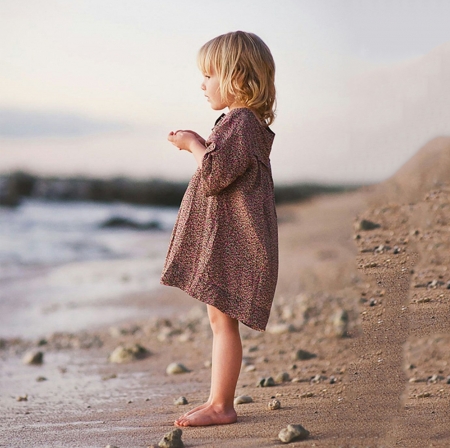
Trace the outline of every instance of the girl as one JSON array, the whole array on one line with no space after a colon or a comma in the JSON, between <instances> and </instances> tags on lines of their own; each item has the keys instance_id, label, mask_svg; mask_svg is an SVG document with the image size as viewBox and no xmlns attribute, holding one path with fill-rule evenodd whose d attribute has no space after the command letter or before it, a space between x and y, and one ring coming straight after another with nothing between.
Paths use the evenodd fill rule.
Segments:
<instances>
[{"instance_id":1,"label":"girl","mask_svg":"<svg viewBox=\"0 0 450 448\"><path fill-rule=\"evenodd\" d=\"M220 116L206 141L195 132L188 130L171 131L167 139L180 149L192 153L198 165L184 196L173 232L161 280L162 284L177 287L206 304L213 335L211 389L207 402L176 419L175 426L198 426L235 423L238 418L233 405L235 391L242 361L242 346L239 331L239 321L255 330L264 331L268 320L277 280L278 268L278 238L273 186L269 156L275 134L267 127L274 121L275 89L274 83L275 67L270 50L260 38L254 34L238 31L219 36L206 43L198 53L198 65L204 76L201 87L213 110L229 109L228 113Z\"/></svg>"}]
</instances>

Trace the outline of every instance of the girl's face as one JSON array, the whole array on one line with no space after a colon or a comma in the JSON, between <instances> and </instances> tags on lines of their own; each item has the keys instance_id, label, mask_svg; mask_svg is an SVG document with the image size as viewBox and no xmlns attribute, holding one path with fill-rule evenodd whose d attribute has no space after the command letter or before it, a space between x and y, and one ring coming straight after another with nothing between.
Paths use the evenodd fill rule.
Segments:
<instances>
[{"instance_id":1,"label":"girl's face","mask_svg":"<svg viewBox=\"0 0 450 448\"><path fill-rule=\"evenodd\" d=\"M211 73L205 73L203 81L201 85L201 89L205 92L205 95L210 103L212 110L221 110L233 104L235 98L230 98L224 101L221 97L219 86L219 79L217 75L213 72Z\"/></svg>"}]
</instances>

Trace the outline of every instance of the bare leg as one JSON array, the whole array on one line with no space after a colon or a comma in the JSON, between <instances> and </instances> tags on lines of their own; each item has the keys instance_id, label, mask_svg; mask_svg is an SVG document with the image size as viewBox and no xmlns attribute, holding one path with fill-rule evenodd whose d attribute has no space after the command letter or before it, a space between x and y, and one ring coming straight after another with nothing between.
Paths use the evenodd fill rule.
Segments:
<instances>
[{"instance_id":1,"label":"bare leg","mask_svg":"<svg viewBox=\"0 0 450 448\"><path fill-rule=\"evenodd\" d=\"M176 426L200 426L235 423L237 418L233 403L236 386L242 363L242 345L240 337L238 321L230 317L213 307L208 305L208 312L213 335L213 348L211 382L211 392L209 400L203 405L196 408L191 412L175 421Z\"/></svg>"}]
</instances>

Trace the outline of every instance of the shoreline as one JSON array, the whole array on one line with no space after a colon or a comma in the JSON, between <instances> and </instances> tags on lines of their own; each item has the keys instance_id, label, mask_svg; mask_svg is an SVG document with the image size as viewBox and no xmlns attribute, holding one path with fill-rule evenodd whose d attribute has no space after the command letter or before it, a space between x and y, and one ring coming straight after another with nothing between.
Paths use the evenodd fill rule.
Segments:
<instances>
[{"instance_id":1,"label":"shoreline","mask_svg":"<svg viewBox=\"0 0 450 448\"><path fill-rule=\"evenodd\" d=\"M277 292L267 332L259 333L242 327L244 361L236 395L251 395L254 402L237 406L238 423L232 425L182 429L185 446L212 447L246 447L257 448L283 446L277 439L278 432L289 423L301 424L312 433L306 441L290 443L292 447L391 446L400 443L412 448L428 445L446 447L450 440L447 420L450 368L446 355L450 346L450 301L446 283L432 282L442 276L442 282L450 280L444 267L450 265L448 226L435 227L434 222L450 222L450 190L430 194L414 205L388 204L368 207L377 192L365 191L318 197L310 201L280 206L280 274ZM73 335L57 335L42 346L6 343L0 351L3 364L0 406L5 416L3 442L12 447L26 446L147 446L158 443L164 433L172 430L175 418L206 399L209 389L210 331L204 309L195 301L174 288L162 288L154 303L156 307L172 303L176 312L172 317L133 319L110 330L106 328ZM148 357L125 364L110 363L107 358L118 345L140 343L151 353ZM44 363L40 366L23 365L20 358L32 347L44 351ZM182 362L191 372L179 375L167 375L165 369L170 362ZM381 226L368 232L358 228L364 218ZM256 387L259 380L270 376L276 379L274 387ZM271 411L266 407L272 396L280 400L282 409ZM177 406L172 402L181 395L186 396L189 406ZM299 359L298 349L315 355L309 359ZM144 311L148 305L143 296L136 296ZM15 397L26 394L28 401L16 401ZM289 381L283 382L279 373L289 374ZM38 376L46 377L47 381L36 381Z\"/></svg>"}]
</instances>

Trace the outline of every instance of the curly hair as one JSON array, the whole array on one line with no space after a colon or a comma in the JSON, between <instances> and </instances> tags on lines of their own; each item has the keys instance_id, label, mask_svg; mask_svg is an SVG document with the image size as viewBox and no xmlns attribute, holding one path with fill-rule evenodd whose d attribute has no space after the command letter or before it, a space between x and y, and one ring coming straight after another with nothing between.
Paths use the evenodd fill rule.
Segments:
<instances>
[{"instance_id":1,"label":"curly hair","mask_svg":"<svg viewBox=\"0 0 450 448\"><path fill-rule=\"evenodd\" d=\"M226 99L232 94L237 102L254 111L261 121L268 126L273 123L275 116L276 99L275 78L275 63L268 46L255 34L241 31L237 31L221 35L209 41L200 48L197 59L200 70L205 74L216 73L219 79L220 92L222 99Z\"/></svg>"}]
</instances>

